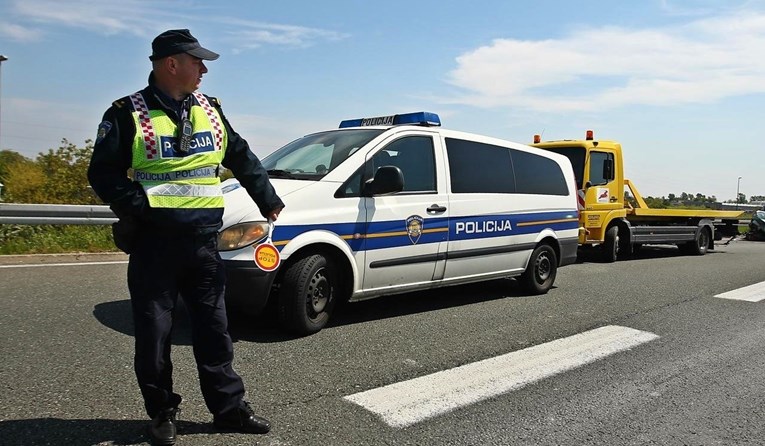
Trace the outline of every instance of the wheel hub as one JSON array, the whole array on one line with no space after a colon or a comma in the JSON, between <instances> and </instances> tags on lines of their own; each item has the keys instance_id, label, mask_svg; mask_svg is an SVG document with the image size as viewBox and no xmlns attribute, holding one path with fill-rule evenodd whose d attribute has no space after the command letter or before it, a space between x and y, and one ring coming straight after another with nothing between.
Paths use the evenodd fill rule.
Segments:
<instances>
[{"instance_id":1,"label":"wheel hub","mask_svg":"<svg viewBox=\"0 0 765 446\"><path fill-rule=\"evenodd\" d=\"M308 292L308 298L312 311L317 314L323 312L329 301L330 294L329 283L323 271L318 271L312 279Z\"/></svg>"},{"instance_id":2,"label":"wheel hub","mask_svg":"<svg viewBox=\"0 0 765 446\"><path fill-rule=\"evenodd\" d=\"M537 260L536 268L537 272L537 276L540 283L548 279L551 271L551 267L550 260L547 256L540 256Z\"/></svg>"}]
</instances>

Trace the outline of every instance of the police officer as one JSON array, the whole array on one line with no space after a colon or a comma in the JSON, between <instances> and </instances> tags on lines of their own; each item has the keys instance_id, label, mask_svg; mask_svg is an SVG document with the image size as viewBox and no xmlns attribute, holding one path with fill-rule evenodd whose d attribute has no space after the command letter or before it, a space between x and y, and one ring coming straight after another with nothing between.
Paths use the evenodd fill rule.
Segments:
<instances>
[{"instance_id":1,"label":"police officer","mask_svg":"<svg viewBox=\"0 0 765 446\"><path fill-rule=\"evenodd\" d=\"M270 430L270 422L256 415L244 399L245 390L241 377L232 369L233 347L227 328L227 318L224 302L225 272L216 244L217 231L221 226L224 203L218 175L219 165L229 168L254 200L263 216L275 221L284 206L257 157L251 152L246 141L232 129L217 99L197 92L202 76L208 71L204 62L217 59L219 55L202 47L187 29L176 29L159 34L152 42L152 71L146 88L116 101L105 113L99 128L88 173L89 182L100 198L109 205L121 221L114 227L115 243L130 254L127 276L135 328L135 371L150 422L149 433L153 444L173 445L176 437L175 419L182 397L173 391L170 335L174 308L179 294L184 299L191 321L194 354L203 397L218 430L263 434ZM126 177L130 168L134 177Z\"/></svg>"}]
</instances>

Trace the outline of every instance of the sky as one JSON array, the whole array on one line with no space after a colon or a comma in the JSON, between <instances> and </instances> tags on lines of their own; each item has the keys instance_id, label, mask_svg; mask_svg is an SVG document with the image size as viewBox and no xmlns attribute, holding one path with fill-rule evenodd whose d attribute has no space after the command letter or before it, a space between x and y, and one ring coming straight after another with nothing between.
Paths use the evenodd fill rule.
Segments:
<instances>
[{"instance_id":1,"label":"sky","mask_svg":"<svg viewBox=\"0 0 765 446\"><path fill-rule=\"evenodd\" d=\"M113 101L143 88L148 81L152 38L168 29L188 28L204 47L222 55L209 63L199 91L219 98L228 119L260 158L302 135L338 127L340 120L418 111L438 113L444 127L530 144L537 133L545 140L582 139L589 128L597 139L619 140L624 150L625 173L644 197L702 193L722 201L734 199L737 191L747 196L765 195L765 124L765 0L588 0L482 1L434 0L370 2L358 0L205 1L201 0L0 0L0 54L9 59L0 64L0 149L15 151L30 158L59 147L63 138L81 147L94 138L103 113Z\"/></svg>"}]
</instances>

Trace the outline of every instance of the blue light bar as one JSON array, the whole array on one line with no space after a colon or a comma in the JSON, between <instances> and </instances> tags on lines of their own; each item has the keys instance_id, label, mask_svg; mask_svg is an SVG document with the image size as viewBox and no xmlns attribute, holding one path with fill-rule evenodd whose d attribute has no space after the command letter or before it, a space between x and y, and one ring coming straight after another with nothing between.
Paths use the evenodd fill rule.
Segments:
<instances>
[{"instance_id":1,"label":"blue light bar","mask_svg":"<svg viewBox=\"0 0 765 446\"><path fill-rule=\"evenodd\" d=\"M415 112L410 113L376 117L345 120L341 122L339 128L370 126L387 126L407 124L413 125L432 126L440 126L441 124L438 114L427 112Z\"/></svg>"}]
</instances>

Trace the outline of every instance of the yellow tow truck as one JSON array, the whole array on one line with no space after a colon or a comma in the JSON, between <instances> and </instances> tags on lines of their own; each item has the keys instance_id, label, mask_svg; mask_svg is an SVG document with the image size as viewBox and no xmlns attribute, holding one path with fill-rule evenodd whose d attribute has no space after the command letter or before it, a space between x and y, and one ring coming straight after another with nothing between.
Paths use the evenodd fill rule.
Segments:
<instances>
[{"instance_id":1,"label":"yellow tow truck","mask_svg":"<svg viewBox=\"0 0 765 446\"><path fill-rule=\"evenodd\" d=\"M645 244L675 244L686 254L703 255L714 248L714 240L724 235L732 236L737 234L737 225L744 212L706 209L653 209L648 207L633 183L624 177L624 166L621 145L617 141L595 140L592 130L587 130L585 140L541 141L540 135L535 135L532 146L562 154L569 158L573 167L577 183L579 206L579 246L601 245L602 249L602 260L613 263L618 257L630 256Z\"/></svg>"}]
</instances>

